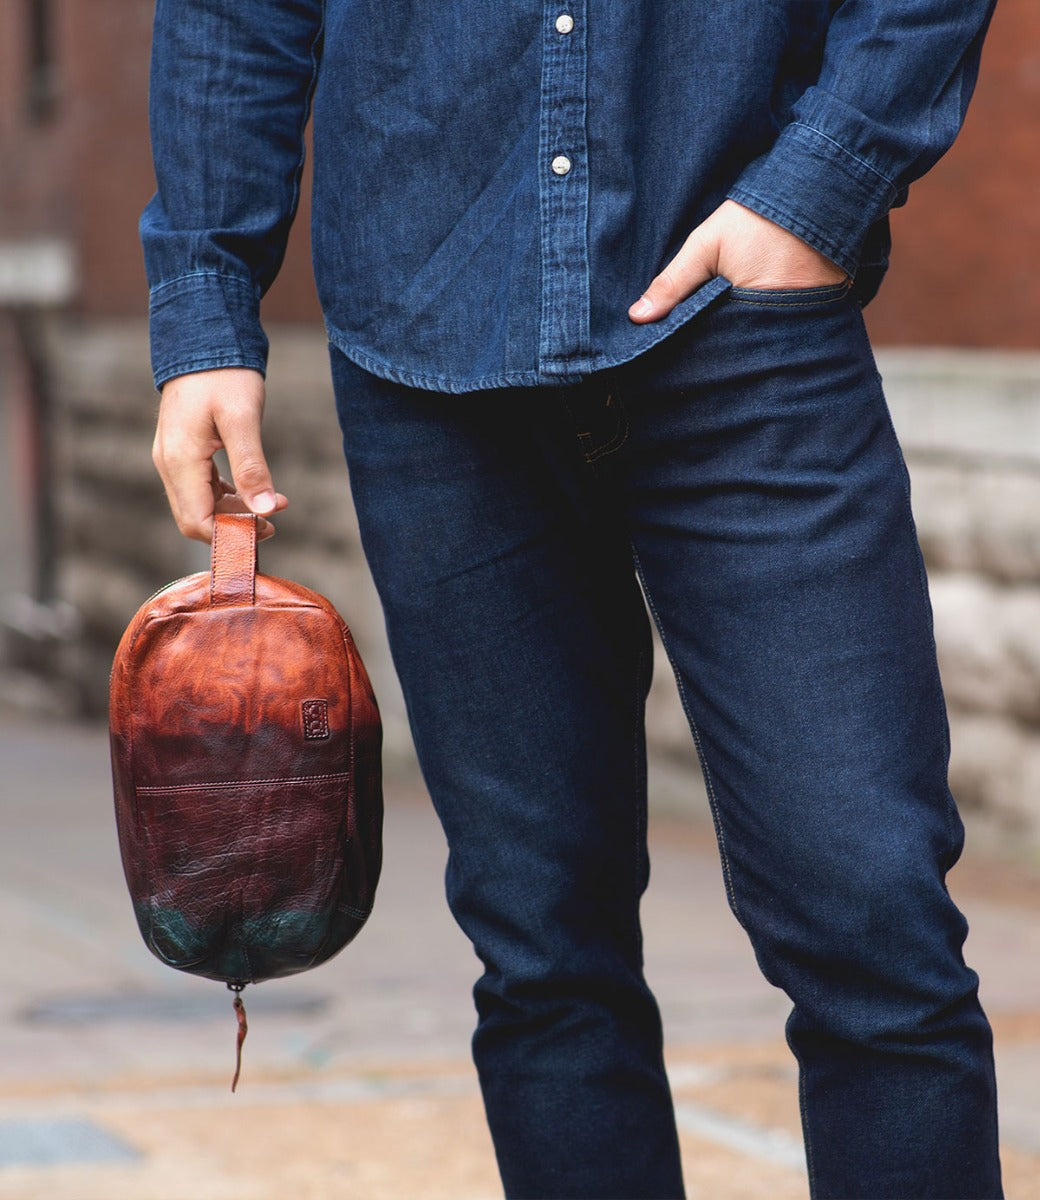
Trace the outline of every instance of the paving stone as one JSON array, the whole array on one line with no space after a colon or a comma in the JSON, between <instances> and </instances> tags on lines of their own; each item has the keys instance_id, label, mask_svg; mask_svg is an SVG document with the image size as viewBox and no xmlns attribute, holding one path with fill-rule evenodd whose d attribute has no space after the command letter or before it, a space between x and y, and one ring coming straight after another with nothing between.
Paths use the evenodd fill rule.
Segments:
<instances>
[{"instance_id":1,"label":"paving stone","mask_svg":"<svg viewBox=\"0 0 1040 1200\"><path fill-rule=\"evenodd\" d=\"M67 1163L102 1163L132 1161L141 1157L133 1146L90 1121L82 1118L33 1118L0 1120L0 1168L16 1166L55 1166Z\"/></svg>"},{"instance_id":2,"label":"paving stone","mask_svg":"<svg viewBox=\"0 0 1040 1200\"><path fill-rule=\"evenodd\" d=\"M473 1019L470 986L480 968L441 899L445 844L427 803L413 783L391 779L388 791L386 872L372 919L355 944L316 972L247 990L251 1025L240 1092L229 1094L235 1025L225 988L168 970L148 954L136 930L116 851L104 730L55 722L44 725L8 717L0 719L5 829L0 845L0 933L6 947L0 985L0 1128L41 1131L48 1160L26 1161L28 1136L20 1138L21 1158L0 1159L0 1200L399 1200L485 1200L501 1194L468 1046ZM804 1200L795 1064L782 1038L787 999L761 979L745 938L728 910L710 828L659 818L652 827L653 874L644 909L647 968L664 1014L689 1195L707 1200ZM982 974L984 999L995 1021L1009 1197L1040 1199L1037 1072L1040 1055L1040 872L978 854L973 839L950 883L971 924L967 958ZM131 1158L58 1160L100 1145L121 1145Z\"/></svg>"}]
</instances>

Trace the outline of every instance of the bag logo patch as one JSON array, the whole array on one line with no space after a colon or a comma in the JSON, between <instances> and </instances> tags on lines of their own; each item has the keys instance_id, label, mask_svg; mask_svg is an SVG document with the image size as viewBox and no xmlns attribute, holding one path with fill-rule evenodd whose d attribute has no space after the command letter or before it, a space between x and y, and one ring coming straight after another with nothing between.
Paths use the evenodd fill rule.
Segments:
<instances>
[{"instance_id":1,"label":"bag logo patch","mask_svg":"<svg viewBox=\"0 0 1040 1200\"><path fill-rule=\"evenodd\" d=\"M302 721L305 740L322 740L329 737L328 711L328 702L324 699L309 699L301 702Z\"/></svg>"}]
</instances>

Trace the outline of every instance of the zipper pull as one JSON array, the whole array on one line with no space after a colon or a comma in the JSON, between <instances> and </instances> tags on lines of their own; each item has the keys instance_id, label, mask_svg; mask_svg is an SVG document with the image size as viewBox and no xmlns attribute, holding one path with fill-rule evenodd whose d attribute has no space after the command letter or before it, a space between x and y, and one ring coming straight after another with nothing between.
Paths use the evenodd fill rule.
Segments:
<instances>
[{"instance_id":1,"label":"zipper pull","mask_svg":"<svg viewBox=\"0 0 1040 1200\"><path fill-rule=\"evenodd\" d=\"M242 1047L248 1031L248 1025L244 1005L240 994L246 985L242 983L232 983L227 984L228 989L236 993L233 1003L233 1008L237 1017L238 1027L236 1043L236 1067L230 1090L235 1093L241 1070Z\"/></svg>"}]
</instances>

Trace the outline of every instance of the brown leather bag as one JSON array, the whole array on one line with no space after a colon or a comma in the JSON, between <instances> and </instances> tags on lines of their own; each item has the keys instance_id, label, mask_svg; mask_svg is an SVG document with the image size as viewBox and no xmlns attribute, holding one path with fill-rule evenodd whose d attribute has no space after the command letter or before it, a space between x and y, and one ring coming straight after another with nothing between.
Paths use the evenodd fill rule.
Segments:
<instances>
[{"instance_id":1,"label":"brown leather bag","mask_svg":"<svg viewBox=\"0 0 1040 1200\"><path fill-rule=\"evenodd\" d=\"M236 992L251 982L306 970L330 958L357 934L370 913L381 864L382 805L379 714L367 675L345 622L325 598L302 586L257 572L255 517L219 514L215 523L211 570L174 582L147 601L132 619L116 653L110 688L110 730L116 815L123 867L145 944L164 962L183 971L226 982Z\"/></svg>"}]
</instances>

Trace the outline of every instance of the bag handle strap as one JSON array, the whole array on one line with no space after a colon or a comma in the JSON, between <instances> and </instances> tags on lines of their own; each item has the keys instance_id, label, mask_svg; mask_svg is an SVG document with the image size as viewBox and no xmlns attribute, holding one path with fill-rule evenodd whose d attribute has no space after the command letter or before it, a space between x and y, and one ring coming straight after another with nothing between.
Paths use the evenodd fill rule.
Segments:
<instances>
[{"instance_id":1,"label":"bag handle strap","mask_svg":"<svg viewBox=\"0 0 1040 1200\"><path fill-rule=\"evenodd\" d=\"M255 601L255 581L257 565L257 523L255 515L248 513L217 513L215 516L212 543L210 598L211 607L253 605Z\"/></svg>"}]
</instances>

